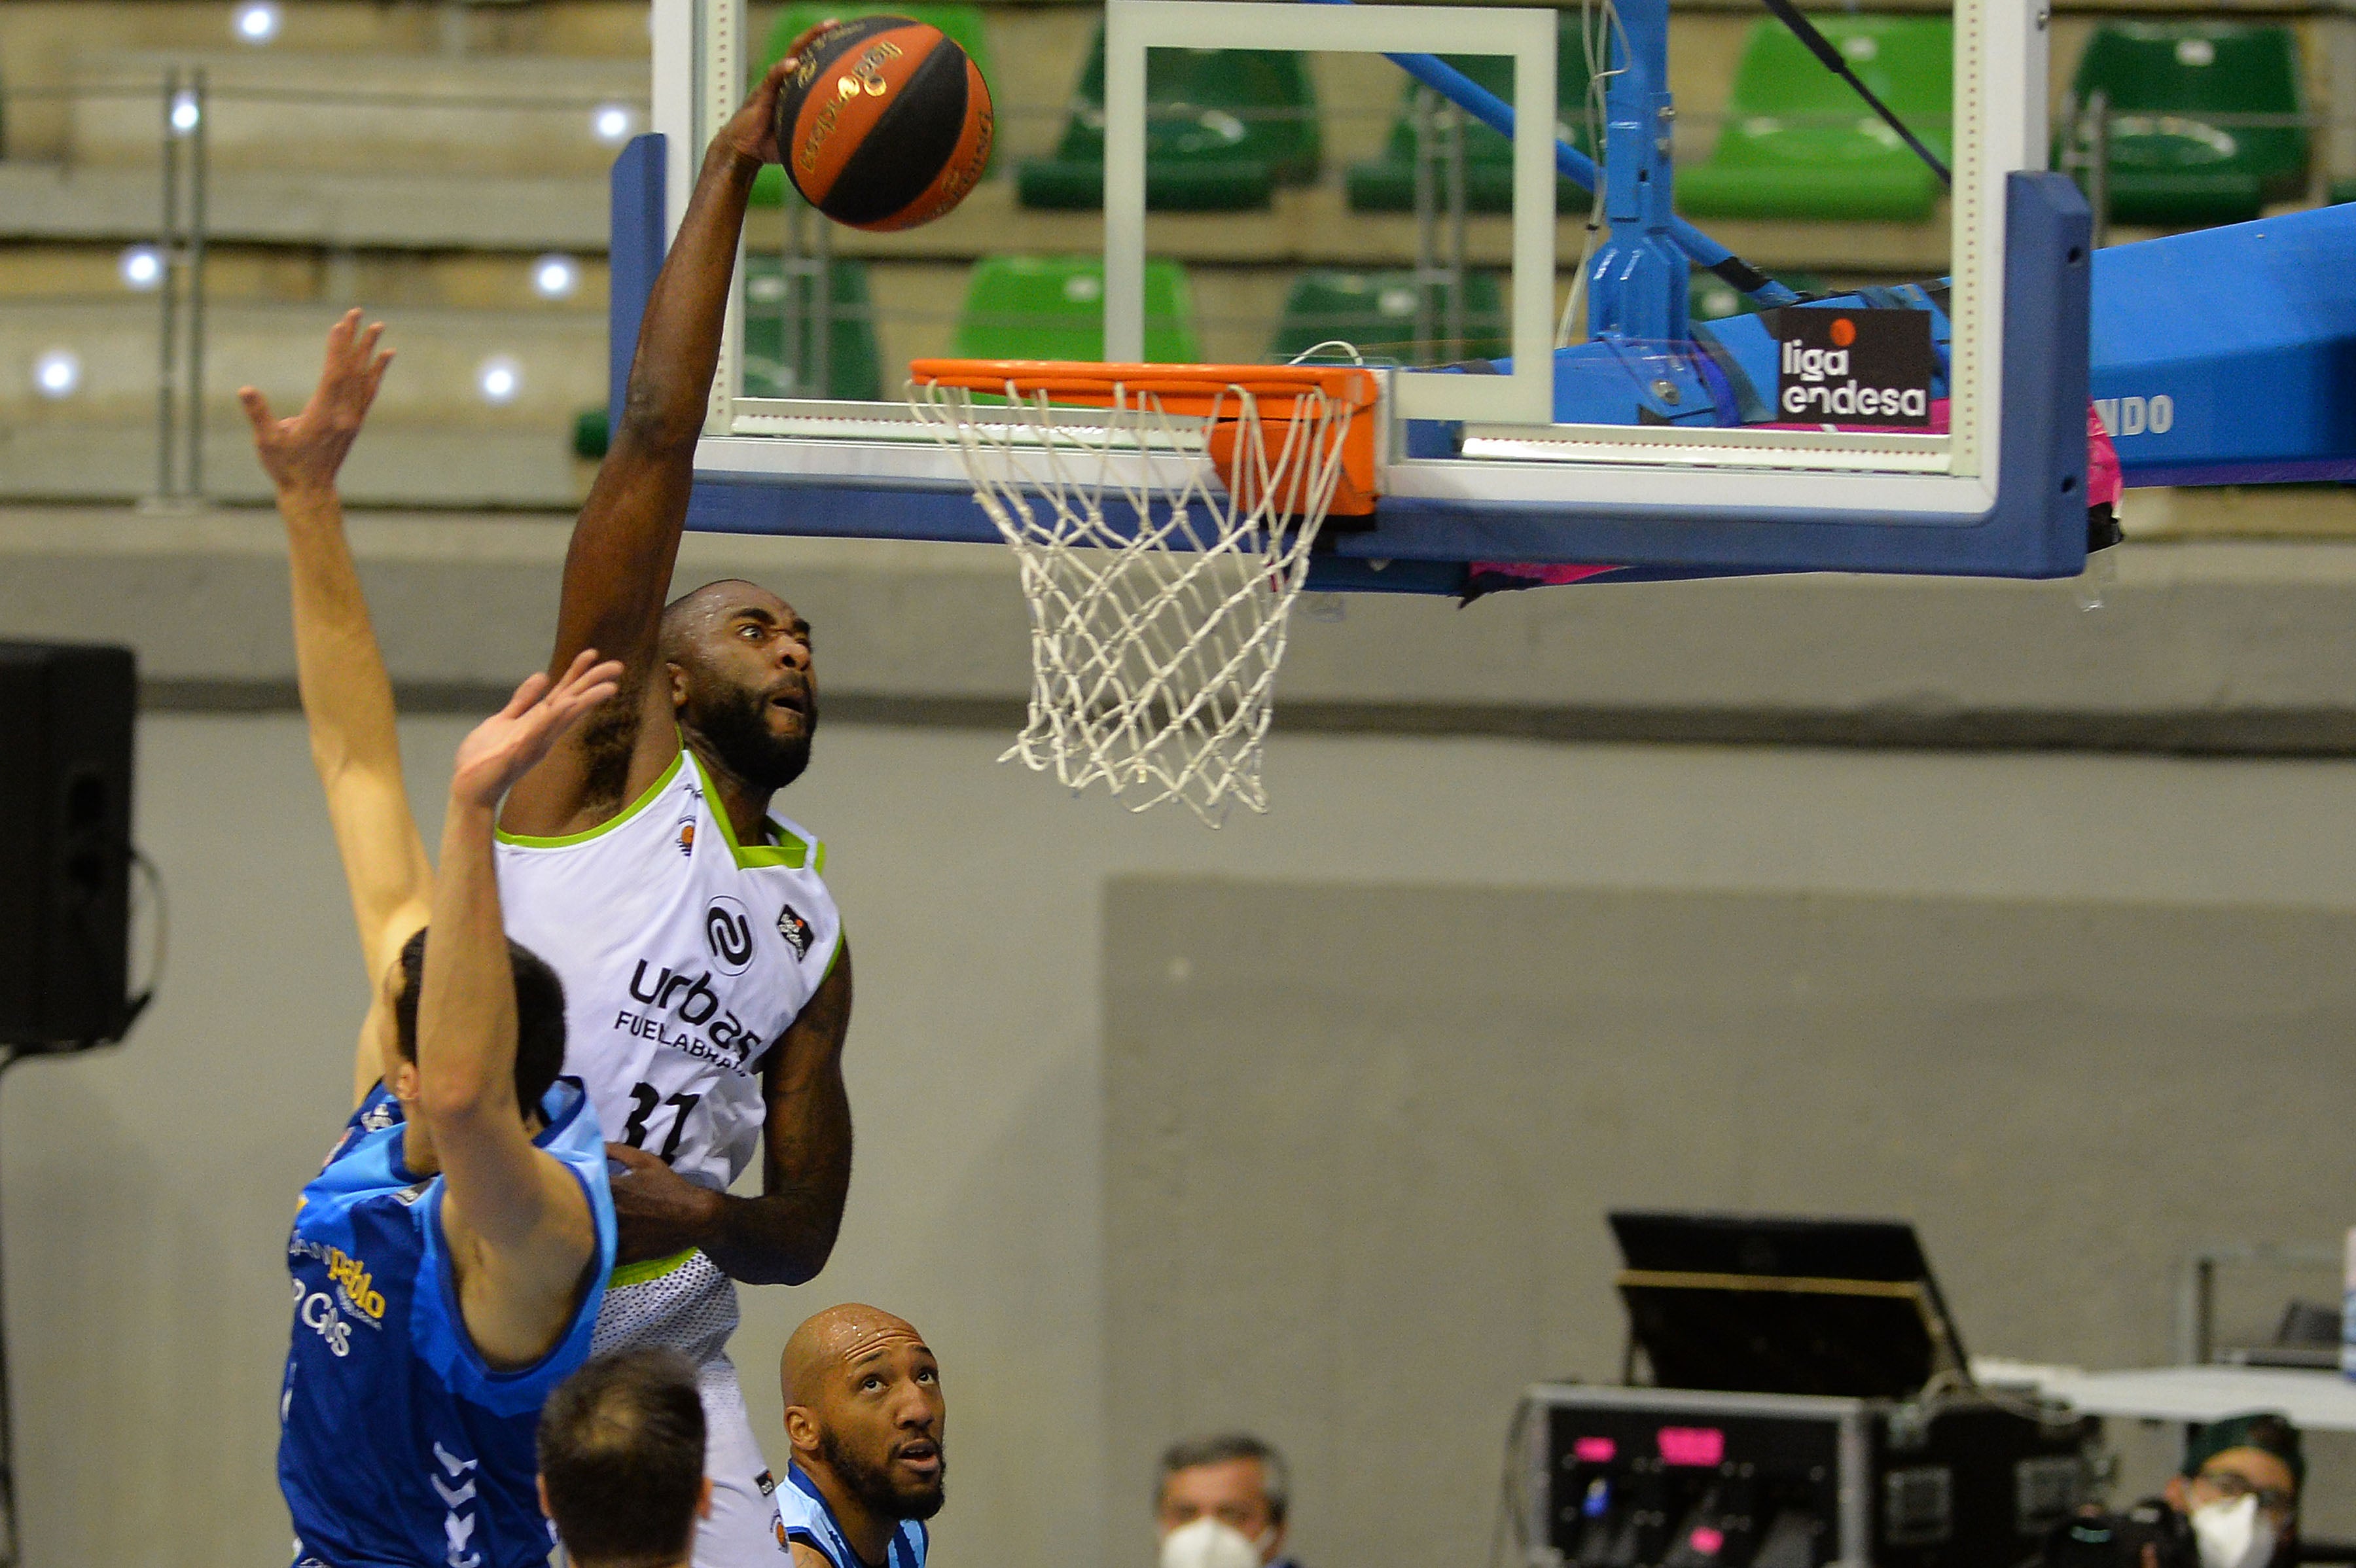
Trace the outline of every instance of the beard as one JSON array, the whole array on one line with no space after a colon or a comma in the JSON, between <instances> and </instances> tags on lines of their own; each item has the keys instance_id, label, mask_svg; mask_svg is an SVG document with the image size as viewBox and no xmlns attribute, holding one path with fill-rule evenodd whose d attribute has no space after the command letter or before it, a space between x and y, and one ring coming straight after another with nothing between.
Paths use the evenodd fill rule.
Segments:
<instances>
[{"instance_id":1,"label":"beard","mask_svg":"<svg viewBox=\"0 0 2356 1568\"><path fill-rule=\"evenodd\" d=\"M732 688L693 706L691 715L696 731L729 771L753 788L774 791L790 785L805 771L809 760L815 712L806 714L803 734L783 738L768 728L768 702L765 693L746 688Z\"/></svg>"},{"instance_id":2,"label":"beard","mask_svg":"<svg viewBox=\"0 0 2356 1568\"><path fill-rule=\"evenodd\" d=\"M886 1464L871 1464L864 1456L852 1454L831 1429L821 1429L819 1438L819 1455L837 1478L862 1506L879 1517L903 1520L926 1520L935 1516L945 1504L946 1445L939 1445L940 1467L930 1483L904 1487L894 1482Z\"/></svg>"}]
</instances>

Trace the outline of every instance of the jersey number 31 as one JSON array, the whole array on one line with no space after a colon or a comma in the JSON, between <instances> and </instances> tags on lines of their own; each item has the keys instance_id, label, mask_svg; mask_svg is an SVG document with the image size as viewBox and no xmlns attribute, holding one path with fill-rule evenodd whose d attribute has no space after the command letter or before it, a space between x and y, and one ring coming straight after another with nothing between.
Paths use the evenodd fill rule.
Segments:
<instances>
[{"instance_id":1,"label":"jersey number 31","mask_svg":"<svg viewBox=\"0 0 2356 1568\"><path fill-rule=\"evenodd\" d=\"M635 1148L646 1148L649 1131L648 1121L660 1107L667 1105L676 1110L669 1128L657 1156L668 1164L679 1152L688 1117L701 1097L695 1093L678 1093L664 1099L654 1086L639 1081L630 1091L637 1106L623 1128L623 1141Z\"/></svg>"}]
</instances>

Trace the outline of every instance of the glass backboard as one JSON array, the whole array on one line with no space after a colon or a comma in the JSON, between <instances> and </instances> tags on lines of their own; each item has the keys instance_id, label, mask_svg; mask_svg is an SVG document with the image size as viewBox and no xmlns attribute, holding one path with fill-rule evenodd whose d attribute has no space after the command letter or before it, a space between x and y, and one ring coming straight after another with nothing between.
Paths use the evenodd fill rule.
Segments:
<instances>
[{"instance_id":1,"label":"glass backboard","mask_svg":"<svg viewBox=\"0 0 2356 1568\"><path fill-rule=\"evenodd\" d=\"M1312 586L1461 591L1467 563L1600 564L1655 575L1829 569L2041 576L2075 575L2084 564L2088 214L2074 188L2046 166L2046 13L2035 0L1968 0L1895 16L1703 17L1647 0L1567 8L1205 0L1113 0L1094 8L1002 7L983 18L1061 13L1062 49L1013 38L985 64L1001 115L993 174L956 214L898 236L835 230L793 198L753 210L704 439L691 526L730 531L994 541L960 467L905 405L907 360L939 356L1276 363L1306 350L1384 366L1383 456L1376 516L1325 543ZM776 41L749 37L739 0L656 0L655 124L665 141L616 169L616 317L629 314L631 223L676 225L696 156Z\"/></svg>"}]
</instances>

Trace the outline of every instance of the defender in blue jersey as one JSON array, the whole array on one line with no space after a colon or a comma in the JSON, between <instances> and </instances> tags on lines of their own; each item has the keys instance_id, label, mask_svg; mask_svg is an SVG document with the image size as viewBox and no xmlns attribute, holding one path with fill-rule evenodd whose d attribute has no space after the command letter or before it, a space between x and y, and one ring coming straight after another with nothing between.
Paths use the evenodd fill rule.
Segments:
<instances>
[{"instance_id":1,"label":"defender in blue jersey","mask_svg":"<svg viewBox=\"0 0 2356 1568\"><path fill-rule=\"evenodd\" d=\"M781 1367L785 1429L793 1455L778 1491L778 1541L798 1568L924 1568L929 1541L926 1523L945 1503L945 1405L937 1359L911 1325L874 1307L845 1304L806 1319L787 1342Z\"/></svg>"},{"instance_id":2,"label":"defender in blue jersey","mask_svg":"<svg viewBox=\"0 0 2356 1568\"><path fill-rule=\"evenodd\" d=\"M296 1562L337 1568L541 1568L554 1541L536 1495L534 1434L541 1406L552 1388L585 1359L616 1240L601 1131L578 1084L556 1081L563 1053L563 994L553 971L504 937L491 854L492 818L502 793L562 731L614 692L618 668L584 654L556 684L537 673L459 746L429 926L406 941L390 1000L394 1024L380 1074L300 1203L287 1250L295 1308L282 1403L281 1483L296 1530Z\"/></svg>"},{"instance_id":3,"label":"defender in blue jersey","mask_svg":"<svg viewBox=\"0 0 2356 1568\"><path fill-rule=\"evenodd\" d=\"M539 1568L552 1541L534 1488L533 1423L548 1390L584 1359L616 1242L600 1129L578 1085L555 1082L563 1052L563 993L552 970L504 938L491 855L491 820L505 791L564 732L615 692L619 667L584 654L555 682L536 674L462 744L452 783L440 879L428 865L402 788L390 690L344 540L334 479L390 360L353 311L332 330L320 385L300 414L279 421L252 387L241 392L290 535L298 665L311 737L376 992L355 1060L357 1110L320 1176L305 1188L288 1246L294 1319L282 1401L281 1480L296 1530L297 1561L337 1568Z\"/></svg>"}]
</instances>

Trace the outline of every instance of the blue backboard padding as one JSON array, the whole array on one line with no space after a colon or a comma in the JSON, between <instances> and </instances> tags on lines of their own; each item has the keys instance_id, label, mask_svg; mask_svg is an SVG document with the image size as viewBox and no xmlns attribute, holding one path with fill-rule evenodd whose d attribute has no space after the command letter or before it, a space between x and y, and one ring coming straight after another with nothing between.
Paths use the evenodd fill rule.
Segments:
<instances>
[{"instance_id":1,"label":"blue backboard padding","mask_svg":"<svg viewBox=\"0 0 2356 1568\"><path fill-rule=\"evenodd\" d=\"M1001 537L976 502L970 486L918 489L876 485L862 486L833 480L706 477L698 478L691 491L686 527L699 532L782 534L793 536L894 539L943 542L1002 543Z\"/></svg>"},{"instance_id":2,"label":"blue backboard padding","mask_svg":"<svg viewBox=\"0 0 2356 1568\"><path fill-rule=\"evenodd\" d=\"M2356 478L2356 205L2342 205L2113 247L2094 254L2091 392L2109 425L2128 485L2276 482Z\"/></svg>"},{"instance_id":3,"label":"blue backboard padding","mask_svg":"<svg viewBox=\"0 0 2356 1568\"><path fill-rule=\"evenodd\" d=\"M1543 505L1385 497L1375 528L1333 535L1333 553L1342 558L1406 562L1610 562L1668 575L1823 570L2029 577L2075 576L2086 555L2084 487L2089 209L2072 182L2059 174L2024 173L2009 176L2003 434L1995 507L1979 516L1862 515L1804 507L1708 517L1608 499ZM701 478L695 483L687 526L717 532L970 542L995 542L998 534L964 488L912 489L904 482L822 478Z\"/></svg>"},{"instance_id":4,"label":"blue backboard padding","mask_svg":"<svg viewBox=\"0 0 2356 1568\"><path fill-rule=\"evenodd\" d=\"M666 252L666 137L660 134L643 134L632 139L617 157L611 174L609 326L609 433L618 429L626 396L628 375L646 306Z\"/></svg>"}]
</instances>

